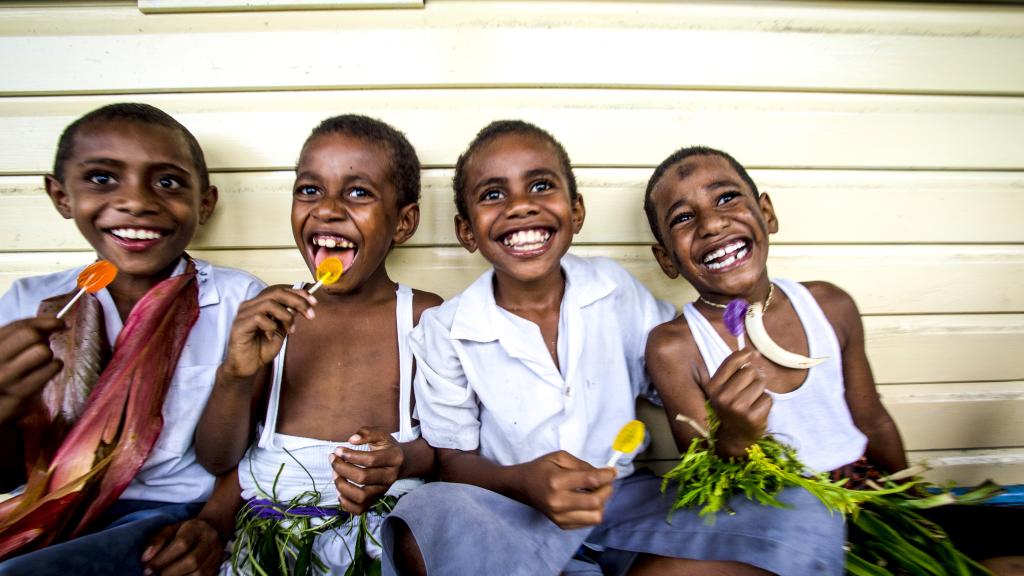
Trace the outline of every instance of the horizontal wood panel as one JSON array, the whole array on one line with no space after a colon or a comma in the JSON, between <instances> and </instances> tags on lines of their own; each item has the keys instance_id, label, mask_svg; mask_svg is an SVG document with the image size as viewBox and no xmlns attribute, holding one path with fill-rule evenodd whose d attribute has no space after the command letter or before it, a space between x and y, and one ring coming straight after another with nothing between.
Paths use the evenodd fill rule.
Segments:
<instances>
[{"instance_id":1,"label":"horizontal wood panel","mask_svg":"<svg viewBox=\"0 0 1024 576\"><path fill-rule=\"evenodd\" d=\"M957 173L946 172L752 170L751 174L762 190L770 194L781 222L781 231L771 239L774 244L797 243L830 244L956 243L1024 243L1024 226L1020 226L1019 215L1024 214L1024 172ZM211 223L204 229L195 246L205 248L289 247L292 241L288 218L294 172L214 173L211 180L220 190L220 201ZM645 244L653 241L642 209L643 195L651 169L608 169L582 168L575 171L587 209L587 221L575 244ZM65 250L88 247L72 225L62 226L45 193L40 176L0 176L0 246L5 250ZM452 170L430 168L424 171L420 228L408 245L457 245L452 222L455 211L451 187Z\"/></svg>"},{"instance_id":2,"label":"horizontal wood panel","mask_svg":"<svg viewBox=\"0 0 1024 576\"><path fill-rule=\"evenodd\" d=\"M1024 129L1024 99L964 97L694 91L561 89L465 89L461 90L406 90L120 96L13 98L0 99L0 174L44 173L51 169L57 138L66 125L89 110L115 101L142 100L164 109L190 128L203 144L211 169L250 170L290 170L309 131L325 117L345 112L361 113L384 119L407 133L426 166L450 167L476 132L488 122L504 118L524 118L549 130L563 142L576 166L654 166L680 146L699 144L725 149L750 168L795 168L1021 170L1024 166L1024 148L1018 145Z\"/></svg>"},{"instance_id":3,"label":"horizontal wood panel","mask_svg":"<svg viewBox=\"0 0 1024 576\"><path fill-rule=\"evenodd\" d=\"M892 316L869 316L864 319L868 354L878 383L912 383L1024 380L1024 370L1013 351L1024 349L1024 314L964 314L960 315ZM435 291L447 297L469 284L486 266L482 259L453 249L404 249L393 252L389 268L394 278L416 287ZM292 250L205 251L197 250L196 255L220 264L233 266L252 271L271 283L290 283L309 275L297 252ZM89 252L34 254L20 253L0 254L0 290L5 290L17 277L54 271L91 260ZM622 264L641 279L656 272L650 262L619 258ZM608 254L604 251L581 247L573 251L582 255ZM677 290L674 298L666 298L679 305L690 297ZM656 293L662 291L664 285L650 283ZM674 294L658 294L663 297Z\"/></svg>"},{"instance_id":4,"label":"horizontal wood panel","mask_svg":"<svg viewBox=\"0 0 1024 576\"><path fill-rule=\"evenodd\" d=\"M952 383L909 386L880 386L885 404L897 422L911 462L927 462L934 468L927 476L934 481L952 479L969 484L977 484L989 476L1005 483L1024 483L1024 449L1019 448L1024 442L1024 382L998 383ZM656 462L665 472L678 458L679 452L673 441L663 409L645 402L639 402L638 415L648 426L653 441L641 459ZM921 417L928 410L934 411L935 418ZM915 391L895 391L911 388Z\"/></svg>"},{"instance_id":5,"label":"horizontal wood panel","mask_svg":"<svg viewBox=\"0 0 1024 576\"><path fill-rule=\"evenodd\" d=\"M1011 313L1024 310L1024 292L1018 289L1024 282L1024 246L817 246L784 245L773 247L769 262L771 275L802 280L827 280L840 286L852 295L864 315L897 314ZM483 259L456 247L446 248L399 248L392 254L389 268L396 277L409 280L412 284L450 297L463 289L487 267ZM657 297L674 302L679 306L696 298L696 292L683 280L671 280L662 273L647 246L578 246L573 249L577 254L606 256L617 260L648 286ZM298 252L292 248L260 250L203 250L200 244L194 251L208 254L219 262L249 270L272 283L290 283L307 274ZM10 263L0 274L0 289L15 277L60 269L50 265L53 252L2 254ZM39 222L33 224L46 231L74 227L68 221L55 220L53 226ZM90 259L89 252L81 252L80 259Z\"/></svg>"},{"instance_id":6,"label":"horizontal wood panel","mask_svg":"<svg viewBox=\"0 0 1024 576\"><path fill-rule=\"evenodd\" d=\"M616 86L1024 94L1024 17L1019 10L994 7L890 7L873 3L784 4L647 2L638 8L633 2L449 2L431 0L423 10L144 16L132 5L89 8L7 8L0 19L0 53L8 58L5 68L19 71L6 77L2 89L5 94L98 93L342 87L611 85ZM685 65L665 65L665 58L677 55ZM120 54L117 67L109 65L111 54ZM373 50L339 48L371 46Z\"/></svg>"}]
</instances>

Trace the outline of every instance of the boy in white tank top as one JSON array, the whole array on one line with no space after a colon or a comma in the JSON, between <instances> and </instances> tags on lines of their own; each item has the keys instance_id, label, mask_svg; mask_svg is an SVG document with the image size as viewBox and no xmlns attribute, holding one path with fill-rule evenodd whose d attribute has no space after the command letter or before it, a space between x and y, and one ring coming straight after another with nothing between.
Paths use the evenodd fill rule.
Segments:
<instances>
[{"instance_id":1,"label":"boy in white tank top","mask_svg":"<svg viewBox=\"0 0 1024 576\"><path fill-rule=\"evenodd\" d=\"M726 153L704 147L682 148L660 164L648 183L644 207L657 243L651 247L659 265L670 278L681 276L698 291L698 299L684 307L684 314L652 331L648 341L646 357L649 373L670 417L676 445L684 451L696 434L692 427L673 418L678 413L706 423L705 401L709 401L719 418L717 449L722 457L743 457L746 448L767 433L794 446L803 462L816 471L830 471L848 466L864 456L876 467L893 473L906 467L903 444L894 421L880 401L865 352L863 327L855 302L842 289L825 282L800 283L769 277L766 267L770 235L778 230L778 222L769 195L760 193L743 167ZM770 361L750 345L737 351L737 339L728 330L723 319L724 306L736 298L763 305L765 329L783 349L811 357L829 357L822 364L806 369L787 368Z\"/></svg>"},{"instance_id":2,"label":"boy in white tank top","mask_svg":"<svg viewBox=\"0 0 1024 576\"><path fill-rule=\"evenodd\" d=\"M237 468L247 514L239 519L240 535L234 551L234 564L225 572L310 574L372 571L368 557L379 557L376 530L394 500L432 470L434 455L411 422L412 357L405 338L424 309L441 304L438 296L408 289L391 281L384 262L392 247L411 238L419 221L420 165L413 147L399 131L377 120L353 114L326 119L313 131L300 152L292 194L291 220L295 243L312 273L326 258L337 257L345 268L339 280L318 290L315 298L302 286L272 286L242 305L232 328L227 356L218 370L215 387L197 428L196 449L199 462L216 475Z\"/></svg>"}]
</instances>

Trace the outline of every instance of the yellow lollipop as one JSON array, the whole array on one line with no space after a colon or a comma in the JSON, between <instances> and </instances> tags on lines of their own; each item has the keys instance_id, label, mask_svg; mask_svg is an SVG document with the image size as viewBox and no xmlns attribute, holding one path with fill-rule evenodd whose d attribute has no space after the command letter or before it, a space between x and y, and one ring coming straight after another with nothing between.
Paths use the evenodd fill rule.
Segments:
<instances>
[{"instance_id":1,"label":"yellow lollipop","mask_svg":"<svg viewBox=\"0 0 1024 576\"><path fill-rule=\"evenodd\" d=\"M645 435L645 426L643 422L638 420L632 420L624 425L617 434L613 442L612 447L613 453L606 466L609 467L615 466L621 456L635 452L639 447L643 440Z\"/></svg>"},{"instance_id":2,"label":"yellow lollipop","mask_svg":"<svg viewBox=\"0 0 1024 576\"><path fill-rule=\"evenodd\" d=\"M317 267L316 274L317 282L307 291L311 294L324 285L329 285L338 281L343 273L344 269L343 265L339 258L335 257L330 257L323 260Z\"/></svg>"}]
</instances>

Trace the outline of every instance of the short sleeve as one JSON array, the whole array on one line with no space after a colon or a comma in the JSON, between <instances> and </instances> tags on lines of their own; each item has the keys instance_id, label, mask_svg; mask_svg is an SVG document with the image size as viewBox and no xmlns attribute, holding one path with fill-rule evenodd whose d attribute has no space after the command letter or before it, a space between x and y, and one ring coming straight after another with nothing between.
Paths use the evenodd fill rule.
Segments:
<instances>
[{"instance_id":1,"label":"short sleeve","mask_svg":"<svg viewBox=\"0 0 1024 576\"><path fill-rule=\"evenodd\" d=\"M623 273L630 279L623 296L628 302L627 306L634 311L632 315L634 322L629 328L630 335L628 344L629 364L631 379L634 385L636 394L658 403L656 395L646 371L645 356L647 337L654 328L673 319L676 314L675 307L670 303L656 299L644 285L628 273Z\"/></svg>"},{"instance_id":2,"label":"short sleeve","mask_svg":"<svg viewBox=\"0 0 1024 576\"><path fill-rule=\"evenodd\" d=\"M455 449L467 451L476 450L479 446L480 421L478 401L467 379L456 347L457 343L450 338L450 328L439 319L441 307L424 311L418 325L410 334L410 347L416 359L416 374L414 380L415 403L422 435L429 444L437 448Z\"/></svg>"}]
</instances>

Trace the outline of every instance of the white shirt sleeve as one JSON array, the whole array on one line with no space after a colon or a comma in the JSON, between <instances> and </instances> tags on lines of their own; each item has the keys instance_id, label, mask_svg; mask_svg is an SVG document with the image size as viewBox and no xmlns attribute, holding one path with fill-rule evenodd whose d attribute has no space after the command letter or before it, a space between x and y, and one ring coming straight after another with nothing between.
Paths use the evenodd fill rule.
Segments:
<instances>
[{"instance_id":1,"label":"white shirt sleeve","mask_svg":"<svg viewBox=\"0 0 1024 576\"><path fill-rule=\"evenodd\" d=\"M420 422L422 436L434 447L470 451L478 449L480 435L479 404L465 374L455 343L450 337L451 330L439 316L439 308L424 310L419 323L410 336L410 347L417 361L414 388L417 411Z\"/></svg>"},{"instance_id":2,"label":"white shirt sleeve","mask_svg":"<svg viewBox=\"0 0 1024 576\"><path fill-rule=\"evenodd\" d=\"M626 272L625 275L630 279L629 283L623 283L624 295L629 309L634 311L635 323L631 326L633 330L629 337L629 344L627 348L631 377L637 395L643 396L656 403L660 402L646 372L645 356L647 337L655 327L674 318L676 314L675 306L670 303L656 299L641 282Z\"/></svg>"}]
</instances>

